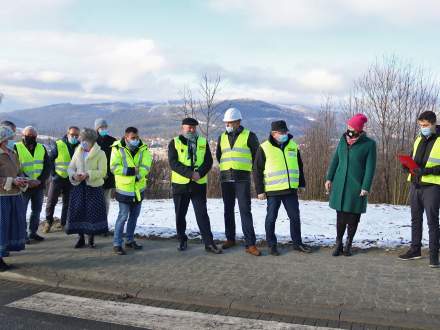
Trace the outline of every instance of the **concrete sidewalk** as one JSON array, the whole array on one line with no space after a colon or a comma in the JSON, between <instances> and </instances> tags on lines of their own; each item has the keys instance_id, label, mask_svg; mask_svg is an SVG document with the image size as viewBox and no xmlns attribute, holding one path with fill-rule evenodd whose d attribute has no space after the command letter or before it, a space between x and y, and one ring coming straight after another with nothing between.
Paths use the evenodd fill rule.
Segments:
<instances>
[{"instance_id":1,"label":"concrete sidewalk","mask_svg":"<svg viewBox=\"0 0 440 330\"><path fill-rule=\"evenodd\" d=\"M62 233L47 234L44 242L28 246L26 251L15 254L6 260L15 266L11 271L1 274L0 278L39 282L55 286L117 294L129 294L140 298L162 300L179 303L231 309L246 312L260 312L281 315L412 328L440 329L440 270L428 268L428 259L404 262L397 260L398 251L369 250L350 257L331 257L330 249L322 249L310 255L294 252L287 247L281 249L282 255L278 257L268 256L254 257L244 253L244 247L237 247L227 251L222 255L207 254L201 244L191 243L187 252L178 252L176 248L177 243L172 240L138 240L145 246L142 251L129 252L126 256L113 256L111 237L97 237L97 249L72 249L77 236L67 236Z\"/></svg>"}]
</instances>

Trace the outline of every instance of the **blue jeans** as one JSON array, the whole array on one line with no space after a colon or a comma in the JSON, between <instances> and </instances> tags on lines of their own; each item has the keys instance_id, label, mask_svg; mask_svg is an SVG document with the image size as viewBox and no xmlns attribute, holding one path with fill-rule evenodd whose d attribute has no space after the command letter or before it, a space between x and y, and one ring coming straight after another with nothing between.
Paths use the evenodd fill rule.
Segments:
<instances>
[{"instance_id":1,"label":"blue jeans","mask_svg":"<svg viewBox=\"0 0 440 330\"><path fill-rule=\"evenodd\" d=\"M298 245L302 244L301 233L300 213L299 208L298 196L296 192L287 195L273 196L267 196L267 214L265 222L266 236L266 240L269 247L277 246L277 239L275 233L275 224L278 214L281 203L283 203L287 213L290 220L290 232L292 241L294 245Z\"/></svg>"},{"instance_id":2,"label":"blue jeans","mask_svg":"<svg viewBox=\"0 0 440 330\"><path fill-rule=\"evenodd\" d=\"M113 244L115 246L122 246L123 240L123 235L125 223L127 222L126 235L126 243L132 243L134 240L134 233L141 208L141 203L135 203L137 204L129 203L131 204L119 202L119 212L118 217L115 224Z\"/></svg>"},{"instance_id":3,"label":"blue jeans","mask_svg":"<svg viewBox=\"0 0 440 330\"><path fill-rule=\"evenodd\" d=\"M31 213L29 223L29 232L26 234L36 234L39 226L40 220L40 216L44 199L44 193L43 189L32 189L23 193L23 197L25 214L27 213L27 209L30 201L31 203Z\"/></svg>"}]
</instances>

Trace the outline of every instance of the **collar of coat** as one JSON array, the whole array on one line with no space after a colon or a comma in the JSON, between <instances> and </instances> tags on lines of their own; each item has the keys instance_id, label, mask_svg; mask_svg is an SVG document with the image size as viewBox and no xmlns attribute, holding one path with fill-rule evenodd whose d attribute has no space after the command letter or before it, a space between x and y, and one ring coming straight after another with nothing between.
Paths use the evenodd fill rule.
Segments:
<instances>
[{"instance_id":1,"label":"collar of coat","mask_svg":"<svg viewBox=\"0 0 440 330\"><path fill-rule=\"evenodd\" d=\"M92 159L98 155L101 150L100 146L95 142L92 148L88 152L87 159ZM82 148L81 144L77 149L76 153L83 153L86 151Z\"/></svg>"}]
</instances>

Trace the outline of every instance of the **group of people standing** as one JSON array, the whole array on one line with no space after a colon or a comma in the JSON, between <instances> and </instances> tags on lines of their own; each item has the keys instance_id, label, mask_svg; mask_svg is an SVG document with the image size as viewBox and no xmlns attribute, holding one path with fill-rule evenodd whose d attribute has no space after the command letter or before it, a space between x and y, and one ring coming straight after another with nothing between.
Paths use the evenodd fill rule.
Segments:
<instances>
[{"instance_id":1,"label":"group of people standing","mask_svg":"<svg viewBox=\"0 0 440 330\"><path fill-rule=\"evenodd\" d=\"M45 233L50 232L57 200L62 194L61 224L67 234L79 234L75 248L95 247L94 235L107 233L109 204L112 196L119 202L119 212L115 225L112 250L118 255L126 254L125 249L139 250L143 247L135 241L134 234L152 163L152 156L146 144L140 139L138 129L130 126L119 141L109 134L107 122L103 119L96 119L94 129L70 127L65 135L49 153L38 141L36 129L29 126L24 129L22 141L15 143L15 125L10 122L0 122L0 272L10 268L3 260L10 252L23 250L26 242L45 240L37 233L44 196L45 183L51 175L46 206L46 220ZM197 132L198 121L193 118L182 119L180 134L171 140L168 146L168 156L176 218L176 228L179 252L188 249L186 230L186 215L191 201L206 251L217 254L236 245L235 204L237 199L247 253L258 257L262 254L256 244L251 205L251 176L259 200L267 200L267 212L265 221L266 239L270 256L280 256L274 226L282 203L290 220L290 233L294 250L310 254L313 250L302 241L298 191L306 186L300 151L284 120L272 121L269 138L260 144L256 134L241 125L242 115L237 108L229 108L224 115L225 131L219 136L215 155L219 164L221 187L224 204L224 214L226 241L219 248L214 241L207 209L207 176L213 165L213 159L208 141ZM332 256L351 256L353 240L362 214L366 212L368 195L371 189L376 166L376 144L363 130L368 118L358 113L347 122L347 127L336 148L326 176L325 188L330 196L330 207L336 210L336 244ZM421 239L423 212L427 211L430 240L430 267L439 267L440 141L436 126L436 118L434 112L428 111L421 114L418 121L421 131L414 145L412 156L419 167L408 176L411 186L412 245L408 252L400 256L403 261L421 258ZM29 201L32 207L28 232L26 226L26 212ZM347 230L345 246L342 239ZM123 236L126 225L125 246Z\"/></svg>"}]
</instances>

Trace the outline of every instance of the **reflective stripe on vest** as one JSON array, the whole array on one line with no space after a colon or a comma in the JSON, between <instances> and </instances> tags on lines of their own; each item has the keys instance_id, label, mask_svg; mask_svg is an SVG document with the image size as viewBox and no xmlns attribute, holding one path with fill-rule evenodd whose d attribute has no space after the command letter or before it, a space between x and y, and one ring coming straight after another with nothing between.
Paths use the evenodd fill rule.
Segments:
<instances>
[{"instance_id":1,"label":"reflective stripe on vest","mask_svg":"<svg viewBox=\"0 0 440 330\"><path fill-rule=\"evenodd\" d=\"M141 193L146 190L147 182L147 177L151 167L152 159L151 154L145 144L141 146L134 157L132 155L130 151L119 142L118 142L112 146L121 156L123 168L123 175L115 175L116 194L117 193L124 196L133 197L134 200L141 201ZM128 169L133 167L142 168L147 170L147 175L136 180L136 175L128 176Z\"/></svg>"},{"instance_id":2,"label":"reflective stripe on vest","mask_svg":"<svg viewBox=\"0 0 440 330\"><path fill-rule=\"evenodd\" d=\"M175 148L178 154L178 161L186 166L191 166L191 159L188 159L188 146L182 143L179 137L175 137L174 142ZM203 137L198 137L197 142L196 161L195 168L199 168L203 164L206 152L207 146L207 140ZM181 184L187 184L192 180L185 177L174 171L172 171L171 179L172 183ZM201 184L207 184L207 175L196 181L196 183Z\"/></svg>"},{"instance_id":3,"label":"reflective stripe on vest","mask_svg":"<svg viewBox=\"0 0 440 330\"><path fill-rule=\"evenodd\" d=\"M297 145L293 140L289 140L288 144L285 146L284 151L279 148L272 145L268 140L261 144L261 146L265 154L266 160L264 172L265 190L267 192L274 191L278 191L290 189L295 189L299 187L299 168L297 155L298 149Z\"/></svg>"},{"instance_id":4,"label":"reflective stripe on vest","mask_svg":"<svg viewBox=\"0 0 440 330\"><path fill-rule=\"evenodd\" d=\"M57 154L58 154L56 159L55 160L55 170L56 174L63 178L67 178L68 174L67 170L71 160L71 157L68 148L67 144L62 140L58 140L57 142L56 140Z\"/></svg>"},{"instance_id":5,"label":"reflective stripe on vest","mask_svg":"<svg viewBox=\"0 0 440 330\"><path fill-rule=\"evenodd\" d=\"M41 174L43 170L44 165L45 149L41 143L37 143L34 151L34 155L32 155L26 147L23 142L19 142L15 144L17 151L22 171L31 179L37 179Z\"/></svg>"},{"instance_id":6,"label":"reflective stripe on vest","mask_svg":"<svg viewBox=\"0 0 440 330\"><path fill-rule=\"evenodd\" d=\"M232 148L230 145L228 136L225 131L221 136L220 143L221 152L220 165L220 170L224 171L232 169L235 170L252 171L252 156L251 151L247 144L250 132L249 130L245 129L239 134Z\"/></svg>"},{"instance_id":7,"label":"reflective stripe on vest","mask_svg":"<svg viewBox=\"0 0 440 330\"><path fill-rule=\"evenodd\" d=\"M429 168L440 165L440 139L438 136L436 140L437 141L435 141L427 162L425 168ZM433 184L440 185L440 175L423 175L421 178L421 182L425 183L429 183ZM413 147L413 158L414 160L417 150L417 149L421 141L422 137L419 136L416 140ZM411 173L408 177L408 181L411 181Z\"/></svg>"}]
</instances>

